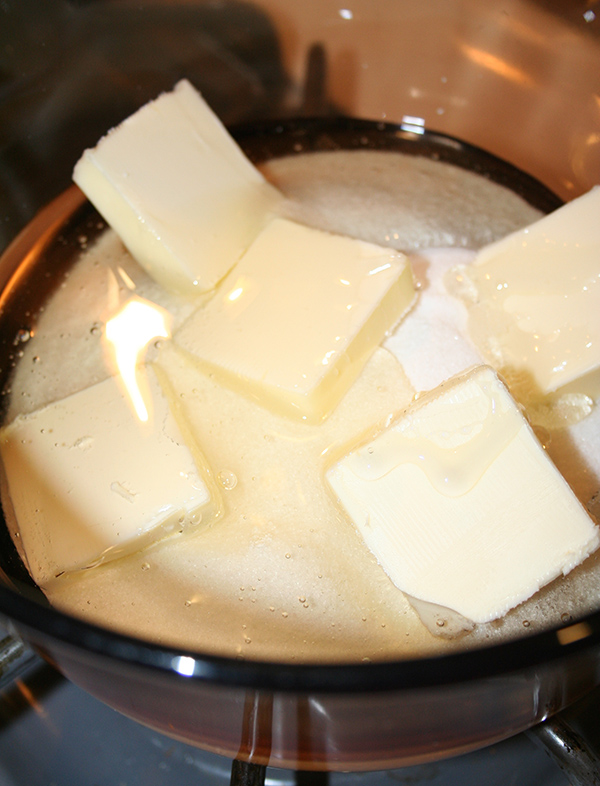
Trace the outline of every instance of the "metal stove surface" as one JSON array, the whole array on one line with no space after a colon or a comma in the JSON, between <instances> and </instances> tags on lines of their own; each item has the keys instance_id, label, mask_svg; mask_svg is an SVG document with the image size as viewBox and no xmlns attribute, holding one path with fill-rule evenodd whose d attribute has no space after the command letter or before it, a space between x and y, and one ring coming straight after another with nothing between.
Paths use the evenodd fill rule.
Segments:
<instances>
[{"instance_id":1,"label":"metal stove surface","mask_svg":"<svg viewBox=\"0 0 600 786\"><path fill-rule=\"evenodd\" d=\"M230 760L172 740L144 727L109 708L63 678L49 666L36 660L27 665L18 678L0 691L0 786L176 786L221 786L229 784L231 768ZM364 773L297 773L268 767L266 785L271 786L395 786L399 784L426 784L430 786L469 786L484 783L488 786L568 786L569 781L545 752L524 735L520 735L480 751L445 761L392 770Z\"/></svg>"}]
</instances>

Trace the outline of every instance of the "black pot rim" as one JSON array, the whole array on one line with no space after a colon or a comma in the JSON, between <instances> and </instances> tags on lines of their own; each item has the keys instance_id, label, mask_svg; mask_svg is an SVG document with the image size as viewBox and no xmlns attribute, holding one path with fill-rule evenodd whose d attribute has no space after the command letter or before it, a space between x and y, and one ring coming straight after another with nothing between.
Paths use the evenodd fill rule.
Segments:
<instances>
[{"instance_id":1,"label":"black pot rim","mask_svg":"<svg viewBox=\"0 0 600 786\"><path fill-rule=\"evenodd\" d=\"M220 685L273 692L358 694L370 692L413 690L441 687L457 683L489 679L534 669L539 669L586 654L600 655L600 611L563 626L525 635L521 638L470 649L420 658L362 663L298 663L257 660L243 660L161 645L128 636L75 618L23 596L0 584L0 611L22 636L43 652L47 649L51 655L56 644L77 652L168 675Z\"/></svg>"}]
</instances>

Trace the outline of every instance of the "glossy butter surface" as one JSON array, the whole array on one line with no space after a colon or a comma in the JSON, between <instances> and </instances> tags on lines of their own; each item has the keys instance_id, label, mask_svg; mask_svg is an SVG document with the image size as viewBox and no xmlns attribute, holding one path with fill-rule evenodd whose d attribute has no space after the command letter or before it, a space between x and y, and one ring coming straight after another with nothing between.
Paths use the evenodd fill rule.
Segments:
<instances>
[{"instance_id":1,"label":"glossy butter surface","mask_svg":"<svg viewBox=\"0 0 600 786\"><path fill-rule=\"evenodd\" d=\"M280 195L252 165L201 97L185 79L174 88L143 107L102 138L96 147L85 151L74 170L73 179L116 232L137 261L168 290L194 295L212 289L236 262L265 223L269 214L280 201Z\"/></svg>"},{"instance_id":2,"label":"glossy butter surface","mask_svg":"<svg viewBox=\"0 0 600 786\"><path fill-rule=\"evenodd\" d=\"M411 306L415 297L410 266L406 256L391 249L310 228L290 220L277 217L267 226L207 304L200 307L175 335L175 343L208 370L217 374L223 382L278 412L311 422L318 422L329 414L357 377L371 353Z\"/></svg>"},{"instance_id":3,"label":"glossy butter surface","mask_svg":"<svg viewBox=\"0 0 600 786\"><path fill-rule=\"evenodd\" d=\"M357 529L392 581L404 592L416 598L447 607L476 622L486 622L501 616L559 575L567 573L599 546L598 530L542 448L502 382L491 368L482 366L452 379L416 402L374 439L354 449L327 470L326 479Z\"/></svg>"},{"instance_id":4,"label":"glossy butter surface","mask_svg":"<svg viewBox=\"0 0 600 786\"><path fill-rule=\"evenodd\" d=\"M220 502L201 453L192 440L186 444L153 370L147 368L144 398L150 413L148 422L141 422L134 412L129 398L115 376L30 414L19 416L0 432L0 448L19 534L33 578L42 585L61 573L82 569L142 548L178 531L210 523L220 513Z\"/></svg>"},{"instance_id":5,"label":"glossy butter surface","mask_svg":"<svg viewBox=\"0 0 600 786\"><path fill-rule=\"evenodd\" d=\"M469 309L469 328L471 336L491 364L510 379L521 377L521 387L529 386L531 397L548 394L569 385L571 389L596 397L600 392L600 230L600 186L536 222L481 250L472 266L458 269L450 286L461 294Z\"/></svg>"}]
</instances>

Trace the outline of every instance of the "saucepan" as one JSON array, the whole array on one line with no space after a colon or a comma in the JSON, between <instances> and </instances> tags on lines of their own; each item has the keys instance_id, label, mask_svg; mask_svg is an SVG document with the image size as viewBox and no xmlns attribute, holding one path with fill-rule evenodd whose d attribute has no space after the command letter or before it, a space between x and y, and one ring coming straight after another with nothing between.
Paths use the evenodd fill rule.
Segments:
<instances>
[{"instance_id":1,"label":"saucepan","mask_svg":"<svg viewBox=\"0 0 600 786\"><path fill-rule=\"evenodd\" d=\"M4 247L0 283L11 292L16 279L26 281L17 298L2 295L3 376L19 348L28 314L40 307L51 271L38 266L48 248L89 219L91 207L70 183L72 167L82 151L123 118L183 77L194 83L226 124L231 126L256 162L282 152L265 152L264 138L276 133L319 149L336 144L369 146L374 127L396 145L420 144L460 166L479 167L491 179L519 181L522 196L545 212L600 184L600 22L593 3L451 0L353 0L349 2L157 2L29 1L0 8L1 70L0 241ZM600 681L600 614L591 598L554 626L490 644L439 654L362 663L220 656L210 646L187 649L117 632L52 608L32 582L4 525L2 529L0 611L11 628L80 686L123 713L162 732L239 761L307 770L371 770L438 759L475 749L532 727L591 691Z\"/></svg>"}]
</instances>

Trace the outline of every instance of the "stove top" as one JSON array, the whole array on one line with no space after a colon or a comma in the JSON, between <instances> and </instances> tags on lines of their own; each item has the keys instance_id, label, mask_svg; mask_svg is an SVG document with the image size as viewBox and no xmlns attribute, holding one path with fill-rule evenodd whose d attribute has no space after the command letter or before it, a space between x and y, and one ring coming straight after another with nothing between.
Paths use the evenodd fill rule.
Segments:
<instances>
[{"instance_id":1,"label":"stove top","mask_svg":"<svg viewBox=\"0 0 600 786\"><path fill-rule=\"evenodd\" d=\"M222 786L230 781L231 763L228 759L202 751L146 728L114 711L66 680L48 665L36 659L26 662L19 677L0 691L0 786L101 786ZM392 770L363 773L298 773L272 768L267 769L266 786L391 786L402 784L437 786L469 786L484 783L488 786L568 786L569 781L547 754L524 734L476 752L445 761Z\"/></svg>"}]
</instances>

